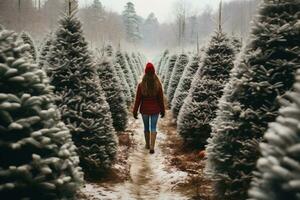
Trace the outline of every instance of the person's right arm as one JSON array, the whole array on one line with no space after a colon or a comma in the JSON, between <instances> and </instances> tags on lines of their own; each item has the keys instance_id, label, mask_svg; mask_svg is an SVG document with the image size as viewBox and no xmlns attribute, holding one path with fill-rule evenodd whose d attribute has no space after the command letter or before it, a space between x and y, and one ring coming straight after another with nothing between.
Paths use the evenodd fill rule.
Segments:
<instances>
[{"instance_id":1,"label":"person's right arm","mask_svg":"<svg viewBox=\"0 0 300 200\"><path fill-rule=\"evenodd\" d=\"M133 111L134 118L137 118L137 113L141 103L142 97L141 88L140 83L137 88L137 90L135 100Z\"/></svg>"}]
</instances>

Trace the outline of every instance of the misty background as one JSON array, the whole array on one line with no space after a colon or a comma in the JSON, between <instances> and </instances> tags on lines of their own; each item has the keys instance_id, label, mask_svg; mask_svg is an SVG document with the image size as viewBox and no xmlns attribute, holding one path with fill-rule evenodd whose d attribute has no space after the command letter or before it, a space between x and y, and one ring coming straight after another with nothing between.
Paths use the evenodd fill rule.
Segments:
<instances>
[{"instance_id":1,"label":"misty background","mask_svg":"<svg viewBox=\"0 0 300 200\"><path fill-rule=\"evenodd\" d=\"M84 33L92 49L100 49L109 43L116 47L126 49L138 49L143 51L147 54L156 54L164 49L180 49L190 51L196 51L197 40L200 46L204 46L211 33L217 29L218 23L218 12L219 0L202 1L180 0L153 1L143 0L135 0L128 4L128 0L96 0L80 0L78 3L78 16L83 24ZM55 30L60 16L66 12L67 8L66 0L0 0L0 24L4 25L6 28L18 31L24 30L30 33L33 37L38 45L51 31ZM260 0L224 0L222 8L222 27L225 32L243 41L248 37L250 26L250 22L256 11Z\"/></svg>"}]
</instances>

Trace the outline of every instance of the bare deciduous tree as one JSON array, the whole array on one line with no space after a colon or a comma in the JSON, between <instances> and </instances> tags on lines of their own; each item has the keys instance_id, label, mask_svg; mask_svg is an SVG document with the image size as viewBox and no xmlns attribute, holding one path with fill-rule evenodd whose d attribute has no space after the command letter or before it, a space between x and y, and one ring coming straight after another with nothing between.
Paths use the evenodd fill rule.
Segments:
<instances>
[{"instance_id":1,"label":"bare deciduous tree","mask_svg":"<svg viewBox=\"0 0 300 200\"><path fill-rule=\"evenodd\" d=\"M184 41L186 30L186 21L189 15L190 11L190 4L185 0L177 0L174 4L174 8L173 12L175 16L175 22L177 29L177 34L178 46L182 48L183 50Z\"/></svg>"}]
</instances>

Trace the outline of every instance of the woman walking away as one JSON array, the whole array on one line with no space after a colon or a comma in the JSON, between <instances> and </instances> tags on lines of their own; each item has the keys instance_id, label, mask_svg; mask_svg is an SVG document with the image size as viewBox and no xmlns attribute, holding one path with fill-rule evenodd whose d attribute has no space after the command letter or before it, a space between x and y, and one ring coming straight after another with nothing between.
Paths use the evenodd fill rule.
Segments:
<instances>
[{"instance_id":1,"label":"woman walking away","mask_svg":"<svg viewBox=\"0 0 300 200\"><path fill-rule=\"evenodd\" d=\"M138 109L139 109L142 116L143 121L144 125L144 132L146 144L146 149L150 149L150 153L152 154L154 153L154 149L157 132L156 128L159 115L160 113L162 119L165 114L165 110L163 94L162 86L160 81L155 72L155 69L152 63L147 63L142 81L137 87L137 91L133 113L134 118L137 119Z\"/></svg>"}]
</instances>

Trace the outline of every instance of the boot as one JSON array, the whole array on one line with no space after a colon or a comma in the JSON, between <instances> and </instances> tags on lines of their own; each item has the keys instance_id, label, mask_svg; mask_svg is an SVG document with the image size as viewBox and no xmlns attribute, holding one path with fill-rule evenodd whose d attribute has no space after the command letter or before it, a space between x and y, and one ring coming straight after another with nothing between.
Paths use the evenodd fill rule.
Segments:
<instances>
[{"instance_id":1,"label":"boot","mask_svg":"<svg viewBox=\"0 0 300 200\"><path fill-rule=\"evenodd\" d=\"M149 135L151 135L151 139L150 142L151 140L150 147L150 152L152 155L155 151L154 150L156 138L157 133L155 132L153 132Z\"/></svg>"},{"instance_id":2,"label":"boot","mask_svg":"<svg viewBox=\"0 0 300 200\"><path fill-rule=\"evenodd\" d=\"M145 145L146 149L150 149L150 132L144 132L146 147Z\"/></svg>"}]
</instances>

